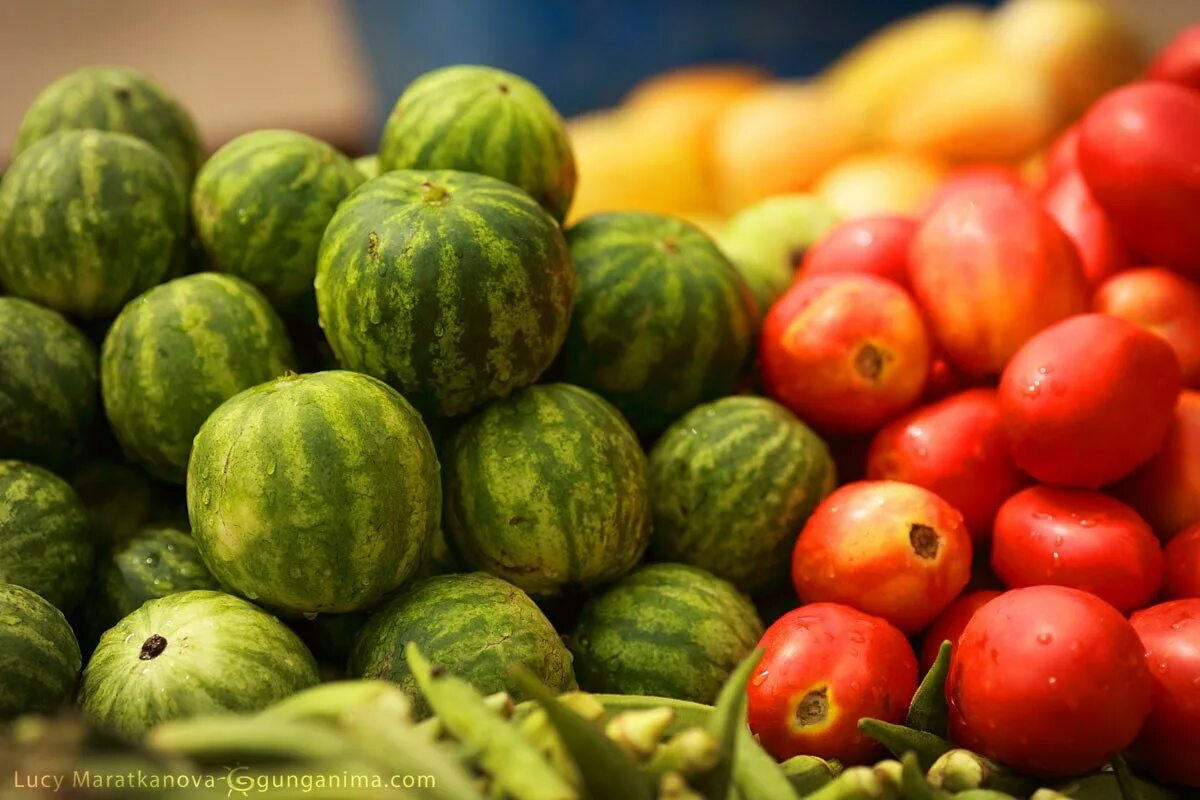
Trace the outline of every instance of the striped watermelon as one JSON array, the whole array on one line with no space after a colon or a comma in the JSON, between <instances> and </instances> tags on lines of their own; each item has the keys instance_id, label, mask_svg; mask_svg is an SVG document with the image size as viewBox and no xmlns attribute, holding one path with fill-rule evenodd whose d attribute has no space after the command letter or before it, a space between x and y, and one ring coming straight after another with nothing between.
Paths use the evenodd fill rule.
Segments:
<instances>
[{"instance_id":1,"label":"striped watermelon","mask_svg":"<svg viewBox=\"0 0 1200 800\"><path fill-rule=\"evenodd\" d=\"M116 313L127 300L160 282L185 254L186 198L183 184L167 159L145 142L123 134L88 130L58 132L34 144L15 161L0 185L0 284L10 293L85 319L105 318Z\"/></svg>"},{"instance_id":2,"label":"striped watermelon","mask_svg":"<svg viewBox=\"0 0 1200 800\"><path fill-rule=\"evenodd\" d=\"M81 665L80 651L73 632L62 613L35 592L14 584L0 583L0 721L8 720L21 714L52 711L70 699L74 692Z\"/></svg>"},{"instance_id":3,"label":"striped watermelon","mask_svg":"<svg viewBox=\"0 0 1200 800\"><path fill-rule=\"evenodd\" d=\"M649 535L650 503L647 487L646 460L637 437L615 409L596 394L564 383L527 387L471 416L456 432L443 453L446 526L467 564L501 577L535 595L571 592L613 580L631 570L645 550Z\"/></svg>"},{"instance_id":4,"label":"striped watermelon","mask_svg":"<svg viewBox=\"0 0 1200 800\"><path fill-rule=\"evenodd\" d=\"M286 373L296 365L285 327L265 298L252 285L235 277L213 273L200 273L171 281L150 290L129 303L111 326L101 350L101 382L104 405L109 422L126 455L162 480L183 484L193 438L213 410L232 395Z\"/></svg>"},{"instance_id":5,"label":"striped watermelon","mask_svg":"<svg viewBox=\"0 0 1200 800\"><path fill-rule=\"evenodd\" d=\"M493 178L454 171L416 172L404 170L386 174L365 184L345 201L334 216L321 243L316 282L318 309L326 335L342 367L379 377L398 389L423 413L454 417L537 380L561 346L569 321L574 277L567 248L558 225L526 193Z\"/></svg>"},{"instance_id":6,"label":"striped watermelon","mask_svg":"<svg viewBox=\"0 0 1200 800\"><path fill-rule=\"evenodd\" d=\"M95 547L86 511L80 499L68 483L42 468L18 461L0 461L0 581L19 585L34 591L65 612L70 613L82 599L90 577Z\"/></svg>"},{"instance_id":7,"label":"striped watermelon","mask_svg":"<svg viewBox=\"0 0 1200 800\"><path fill-rule=\"evenodd\" d=\"M312 291L318 248L323 232L339 203L365 179L351 160L327 144L306 134L283 130L262 130L240 136L217 151L198 173L192 194L192 213L197 233L215 268L238 276L257 286L280 309L296 308Z\"/></svg>"},{"instance_id":8,"label":"striped watermelon","mask_svg":"<svg viewBox=\"0 0 1200 800\"><path fill-rule=\"evenodd\" d=\"M739 385L748 364L757 316L754 301L743 279L705 233L680 220L647 212L604 213L585 218L566 234L576 270L575 308L559 365L564 380L596 391L620 409L639 433L655 433L696 404L731 393Z\"/></svg>"},{"instance_id":9,"label":"striped watermelon","mask_svg":"<svg viewBox=\"0 0 1200 800\"><path fill-rule=\"evenodd\" d=\"M580 687L592 692L663 696L704 703L712 703L729 673L753 650L764 629L754 606L729 583L693 566L663 563L641 567L586 604L570 641Z\"/></svg>"},{"instance_id":10,"label":"striped watermelon","mask_svg":"<svg viewBox=\"0 0 1200 800\"><path fill-rule=\"evenodd\" d=\"M816 434L789 411L773 401L760 397L734 396L697 407L675 423L658 440L649 458L654 525L653 549L665 560L694 564L728 580L747 593L768 590L786 582L793 543L816 504L835 487L835 470L828 448Z\"/></svg>"},{"instance_id":11,"label":"striped watermelon","mask_svg":"<svg viewBox=\"0 0 1200 800\"><path fill-rule=\"evenodd\" d=\"M319 681L315 659L293 632L276 618L240 598L217 591L197 590L176 593L147 602L104 634L84 671L79 698L86 721L102 730L125 739L138 740L156 723L211 713L258 711Z\"/></svg>"},{"instance_id":12,"label":"striped watermelon","mask_svg":"<svg viewBox=\"0 0 1200 800\"><path fill-rule=\"evenodd\" d=\"M433 444L418 414L398 393L371 377L350 372L332 371L287 377L242 392L218 407L196 436L187 477L187 502L192 528L206 564L223 585L274 608L298 613L343 612L367 608L401 585L417 569L427 543L440 521L439 468Z\"/></svg>"},{"instance_id":13,"label":"striped watermelon","mask_svg":"<svg viewBox=\"0 0 1200 800\"><path fill-rule=\"evenodd\" d=\"M106 66L84 68L59 79L42 91L28 110L17 133L14 149L14 157L54 132L65 130L93 129L127 134L147 142L166 157L185 183L190 183L203 159L203 153L194 123L184 108L160 86L145 75L131 68Z\"/></svg>"},{"instance_id":14,"label":"striped watermelon","mask_svg":"<svg viewBox=\"0 0 1200 800\"><path fill-rule=\"evenodd\" d=\"M396 682L413 698L420 711L427 711L407 664L404 647L414 641L428 659L471 683L484 695L505 690L517 697L523 696L510 674L511 667L519 663L533 672L546 686L559 691L575 688L570 655L549 621L522 590L498 578L481 573L434 577L421 581L374 613L361 633L350 656L349 673L354 677L385 679Z\"/></svg>"},{"instance_id":15,"label":"striped watermelon","mask_svg":"<svg viewBox=\"0 0 1200 800\"><path fill-rule=\"evenodd\" d=\"M379 154L381 169L457 170L491 176L524 189L560 222L565 219L575 191L577 166L562 118L537 87L518 76L489 66L459 65L435 70L419 77L408 86L396 104L386 124Z\"/></svg>"},{"instance_id":16,"label":"striped watermelon","mask_svg":"<svg viewBox=\"0 0 1200 800\"><path fill-rule=\"evenodd\" d=\"M377 177L381 174L378 154L369 154L357 158L353 160L354 167L368 180Z\"/></svg>"},{"instance_id":17,"label":"striped watermelon","mask_svg":"<svg viewBox=\"0 0 1200 800\"><path fill-rule=\"evenodd\" d=\"M52 467L63 467L76 455L94 416L97 403L98 368L95 349L85 335L57 313L18 298L0 297L0 458L15 458Z\"/></svg>"}]
</instances>

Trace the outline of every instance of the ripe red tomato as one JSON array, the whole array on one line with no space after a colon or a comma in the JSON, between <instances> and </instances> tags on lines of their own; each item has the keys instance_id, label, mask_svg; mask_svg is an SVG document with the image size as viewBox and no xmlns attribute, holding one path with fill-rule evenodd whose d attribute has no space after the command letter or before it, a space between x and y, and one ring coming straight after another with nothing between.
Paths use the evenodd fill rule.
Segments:
<instances>
[{"instance_id":1,"label":"ripe red tomato","mask_svg":"<svg viewBox=\"0 0 1200 800\"><path fill-rule=\"evenodd\" d=\"M828 432L851 433L870 431L912 406L921 394L929 368L930 342L920 312L905 290L885 279L863 274L813 276L795 283L768 312L761 335L761 368L765 391L807 422Z\"/></svg>"},{"instance_id":2,"label":"ripe red tomato","mask_svg":"<svg viewBox=\"0 0 1200 800\"><path fill-rule=\"evenodd\" d=\"M966 524L976 542L987 539L997 509L1004 500L1023 486L1027 480L1012 460L1000 417L1000 409L995 390L977 387L912 411L882 428L876 436L867 457L867 479L892 480L914 484L930 490L962 513Z\"/></svg>"},{"instance_id":3,"label":"ripe red tomato","mask_svg":"<svg viewBox=\"0 0 1200 800\"><path fill-rule=\"evenodd\" d=\"M1180 390L1180 370L1176 356L1164 340L1121 319L1104 314L1083 314L1055 324L1030 339L1005 367L998 391L1003 420L1016 464L1041 482L1093 489L1121 478L1152 457L1162 446Z\"/></svg>"},{"instance_id":4,"label":"ripe red tomato","mask_svg":"<svg viewBox=\"0 0 1200 800\"><path fill-rule=\"evenodd\" d=\"M1076 248L1053 219L1042 208L1033 192L990 186L961 190L946 198L922 224L910 252L909 275L913 293L927 317L932 334L951 363L969 377L998 375L1009 359L1029 338L1050 324L1086 310L1090 299Z\"/></svg>"},{"instance_id":5,"label":"ripe red tomato","mask_svg":"<svg viewBox=\"0 0 1200 800\"><path fill-rule=\"evenodd\" d=\"M1129 266L1130 258L1124 246L1119 240L1106 213L1095 200L1081 174L1075 169L1062 174L1046 188L1042 200L1044 209L1051 215L1077 247L1084 273L1089 285L1096 286L1110 276Z\"/></svg>"},{"instance_id":6,"label":"ripe red tomato","mask_svg":"<svg viewBox=\"0 0 1200 800\"><path fill-rule=\"evenodd\" d=\"M804 602L839 602L882 617L906 633L918 632L939 615L959 594L971 576L972 542L959 512L932 492L917 486L893 481L861 481L840 487L819 504L799 536L793 552L792 573L797 593Z\"/></svg>"},{"instance_id":7,"label":"ripe red tomato","mask_svg":"<svg viewBox=\"0 0 1200 800\"><path fill-rule=\"evenodd\" d=\"M919 665L922 674L928 671L936 659L942 644L947 641L956 646L964 629L977 610L991 600L1004 593L1000 590L982 589L972 592L964 593L941 614L928 629L924 635L920 652Z\"/></svg>"},{"instance_id":8,"label":"ripe red tomato","mask_svg":"<svg viewBox=\"0 0 1200 800\"><path fill-rule=\"evenodd\" d=\"M964 190L995 187L1025 192L1030 190L1019 171L1013 167L1001 164L979 164L959 168L950 173L927 198L925 202L924 212L927 217L942 203L952 196Z\"/></svg>"},{"instance_id":9,"label":"ripe red tomato","mask_svg":"<svg viewBox=\"0 0 1200 800\"><path fill-rule=\"evenodd\" d=\"M908 250L918 225L916 218L902 215L882 215L852 219L837 226L807 251L798 279L828 273L867 273L891 280L902 286L907 285L907 266Z\"/></svg>"},{"instance_id":10,"label":"ripe red tomato","mask_svg":"<svg viewBox=\"0 0 1200 800\"><path fill-rule=\"evenodd\" d=\"M1151 81L1131 84L1112 91L1095 103L1083 118L1079 146L1081 170L1097 202L1106 210L1120 238L1150 262L1200 273L1200 155L1200 93L1175 84Z\"/></svg>"},{"instance_id":11,"label":"ripe red tomato","mask_svg":"<svg viewBox=\"0 0 1200 800\"><path fill-rule=\"evenodd\" d=\"M1103 283L1095 294L1094 306L1097 311L1120 317L1165 339L1172 347L1180 363L1184 386L1200 387L1200 285L1170 270L1156 267L1143 267L1116 274Z\"/></svg>"},{"instance_id":12,"label":"ripe red tomato","mask_svg":"<svg viewBox=\"0 0 1200 800\"><path fill-rule=\"evenodd\" d=\"M1161 49L1148 69L1146 77L1152 80L1166 81L1183 85L1195 90L1200 90L1200 25L1193 25L1180 32Z\"/></svg>"},{"instance_id":13,"label":"ripe red tomato","mask_svg":"<svg viewBox=\"0 0 1200 800\"><path fill-rule=\"evenodd\" d=\"M953 654L946 689L950 710L950 734L953 742L1004 763L1019 772L1046 778L1068 777L1097 768L1133 743L1151 706L1151 682L1141 643L1132 626L1115 608L1092 594L1060 586L1038 586L1008 591L979 609L968 623Z\"/></svg>"},{"instance_id":14,"label":"ripe red tomato","mask_svg":"<svg viewBox=\"0 0 1200 800\"><path fill-rule=\"evenodd\" d=\"M1200 788L1200 599L1185 599L1163 603L1133 614L1131 622L1145 649L1145 659L1153 686L1153 706L1135 746L1135 752L1161 780Z\"/></svg>"},{"instance_id":15,"label":"ripe red tomato","mask_svg":"<svg viewBox=\"0 0 1200 800\"><path fill-rule=\"evenodd\" d=\"M1149 522L1160 539L1166 541L1194 523L1200 522L1200 392L1184 391L1179 396L1163 445L1153 457L1115 487L1115 492Z\"/></svg>"},{"instance_id":16,"label":"ripe red tomato","mask_svg":"<svg viewBox=\"0 0 1200 800\"><path fill-rule=\"evenodd\" d=\"M1045 171L1042 184L1043 188L1051 186L1064 174L1078 170L1078 150L1079 126L1076 122L1059 134L1052 142L1046 152L1045 165Z\"/></svg>"},{"instance_id":17,"label":"ripe red tomato","mask_svg":"<svg viewBox=\"0 0 1200 800\"><path fill-rule=\"evenodd\" d=\"M1173 599L1200 598L1200 525L1192 525L1169 541L1164 551L1166 565L1165 586L1165 596Z\"/></svg>"},{"instance_id":18,"label":"ripe red tomato","mask_svg":"<svg viewBox=\"0 0 1200 800\"><path fill-rule=\"evenodd\" d=\"M1163 579L1164 561L1160 546L1149 526L1132 508L1109 496L1094 491L1035 486L1013 495L1001 506L995 520L991 558L994 571L1009 588L1043 585L1068 586L1095 594L1124 613L1143 607L1157 594Z\"/></svg>"},{"instance_id":19,"label":"ripe red tomato","mask_svg":"<svg viewBox=\"0 0 1200 800\"><path fill-rule=\"evenodd\" d=\"M765 652L747 689L748 724L763 746L780 761L802 753L837 759L848 765L871 763L883 754L881 746L858 730L857 723L864 716L901 724L917 685L917 667L912 648L902 633L882 619L840 604L816 603L792 610L771 625L758 644Z\"/></svg>"},{"instance_id":20,"label":"ripe red tomato","mask_svg":"<svg viewBox=\"0 0 1200 800\"><path fill-rule=\"evenodd\" d=\"M925 388L921 399L925 402L934 402L964 389L969 385L966 380L935 347Z\"/></svg>"}]
</instances>

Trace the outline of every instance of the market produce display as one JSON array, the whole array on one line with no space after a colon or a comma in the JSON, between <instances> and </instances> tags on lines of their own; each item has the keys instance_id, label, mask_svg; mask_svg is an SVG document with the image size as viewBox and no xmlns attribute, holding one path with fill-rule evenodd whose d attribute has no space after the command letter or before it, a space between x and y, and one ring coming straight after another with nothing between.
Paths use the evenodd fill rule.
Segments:
<instances>
[{"instance_id":1,"label":"market produce display","mask_svg":"<svg viewBox=\"0 0 1200 800\"><path fill-rule=\"evenodd\" d=\"M337 800L1062 800L1187 800L1200 789L1200 27L1185 30L1152 60L1113 11L1093 0L1007 0L995 11L953 5L889 26L809 82L778 81L749 66L705 67L654 77L617 108L567 122L527 79L488 66L449 66L416 78L395 105L375 155L345 154L299 131L250 131L204 157L188 111L149 77L122 67L87 68L50 85L28 110L0 194L0 759L18 777L46 770L191 775L195 788L118 786L105 797L231 797L234 766L273 784L355 775L367 784L315 787Z\"/></svg>"}]
</instances>

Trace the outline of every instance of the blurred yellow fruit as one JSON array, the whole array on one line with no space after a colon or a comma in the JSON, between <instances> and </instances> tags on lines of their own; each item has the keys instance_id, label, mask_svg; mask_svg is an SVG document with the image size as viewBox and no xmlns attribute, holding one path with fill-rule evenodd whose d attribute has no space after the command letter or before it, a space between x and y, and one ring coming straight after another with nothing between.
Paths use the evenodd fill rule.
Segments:
<instances>
[{"instance_id":1,"label":"blurred yellow fruit","mask_svg":"<svg viewBox=\"0 0 1200 800\"><path fill-rule=\"evenodd\" d=\"M718 204L728 210L736 210L756 200L776 194L807 189L830 165L862 147L865 133L861 117L820 86L802 83L775 83L736 101L720 117L714 135L712 156L715 173Z\"/></svg>"},{"instance_id":2,"label":"blurred yellow fruit","mask_svg":"<svg viewBox=\"0 0 1200 800\"><path fill-rule=\"evenodd\" d=\"M667 71L651 77L642 82L627 95L624 104L628 108L649 109L669 108L682 118L686 117L691 123L688 127L711 126L728 103L757 88L767 80L767 73L761 69L747 65L699 65Z\"/></svg>"},{"instance_id":3,"label":"blurred yellow fruit","mask_svg":"<svg viewBox=\"0 0 1200 800\"><path fill-rule=\"evenodd\" d=\"M1135 77L1143 68L1145 55L1139 39L1115 10L1101 0L1008 0L995 12L991 24L992 38L999 50L1014 60L1040 69L1051 83L1063 120L1074 118L1104 92Z\"/></svg>"},{"instance_id":4,"label":"blurred yellow fruit","mask_svg":"<svg viewBox=\"0 0 1200 800\"><path fill-rule=\"evenodd\" d=\"M891 144L902 149L924 153L948 160L1004 161L1022 158L1044 143L1053 133L1059 120L1052 89L1042 72L1037 69L991 54L929 78L900 99L887 122L886 135Z\"/></svg>"},{"instance_id":5,"label":"blurred yellow fruit","mask_svg":"<svg viewBox=\"0 0 1200 800\"><path fill-rule=\"evenodd\" d=\"M937 160L920 154L895 151L872 151L844 159L825 172L814 187L814 194L845 219L881 214L916 214L923 208L926 200L944 177L944 168Z\"/></svg>"}]
</instances>

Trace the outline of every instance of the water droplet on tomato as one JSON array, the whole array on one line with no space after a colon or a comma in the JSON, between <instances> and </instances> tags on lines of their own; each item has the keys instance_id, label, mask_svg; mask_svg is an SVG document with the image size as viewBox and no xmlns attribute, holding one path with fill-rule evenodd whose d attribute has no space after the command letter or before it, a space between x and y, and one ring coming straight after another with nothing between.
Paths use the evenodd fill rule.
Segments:
<instances>
[{"instance_id":1,"label":"water droplet on tomato","mask_svg":"<svg viewBox=\"0 0 1200 800\"><path fill-rule=\"evenodd\" d=\"M1049 644L1053 641L1053 637L1051 633L1047 632L1042 632L1037 635L1036 639L1039 643L1044 645Z\"/></svg>"},{"instance_id":2,"label":"water droplet on tomato","mask_svg":"<svg viewBox=\"0 0 1200 800\"><path fill-rule=\"evenodd\" d=\"M1051 685L1055 685L1057 682L1057 678L1054 676L1050 676L1048 679L1048 683Z\"/></svg>"},{"instance_id":3,"label":"water droplet on tomato","mask_svg":"<svg viewBox=\"0 0 1200 800\"><path fill-rule=\"evenodd\" d=\"M1054 547L1060 547L1063 545L1064 541L1063 537L1060 535L1056 535L1054 538Z\"/></svg>"},{"instance_id":4,"label":"water droplet on tomato","mask_svg":"<svg viewBox=\"0 0 1200 800\"><path fill-rule=\"evenodd\" d=\"M1096 524L1096 520L1092 518L1088 517L1084 517L1079 520L1079 526L1087 528L1094 527Z\"/></svg>"},{"instance_id":5,"label":"water droplet on tomato","mask_svg":"<svg viewBox=\"0 0 1200 800\"><path fill-rule=\"evenodd\" d=\"M759 686L766 681L769 675L769 670L763 670L754 676L751 682L754 686Z\"/></svg>"}]
</instances>

